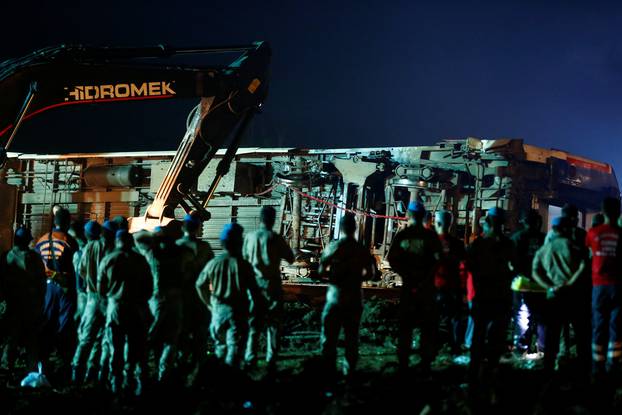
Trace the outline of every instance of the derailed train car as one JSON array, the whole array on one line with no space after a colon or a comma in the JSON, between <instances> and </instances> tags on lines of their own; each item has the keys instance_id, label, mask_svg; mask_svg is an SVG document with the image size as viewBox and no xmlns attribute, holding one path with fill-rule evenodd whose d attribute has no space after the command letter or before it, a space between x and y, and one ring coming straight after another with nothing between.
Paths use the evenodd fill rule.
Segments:
<instances>
[{"instance_id":1,"label":"derailed train car","mask_svg":"<svg viewBox=\"0 0 622 415\"><path fill-rule=\"evenodd\" d=\"M455 220L453 232L468 241L478 232L479 219L491 206L501 206L510 212L507 230L516 229L521 210L528 208L538 209L548 224L564 203L571 202L579 207L584 227L599 209L600 201L607 196L619 196L618 182L610 165L563 152L528 145L517 139L483 140L469 138L457 140L445 140L433 146L337 149L324 150L243 148L239 150L229 172L220 182L208 207L212 218L204 225L203 236L217 251L220 247L218 236L223 225L234 219L250 232L259 226L258 213L262 206L273 205L278 213L277 226L299 255L297 263L283 268L285 278L291 282L304 282L312 278L320 253L330 240L339 236L338 220L348 210L358 215L358 237L367 244L381 262L389 248L392 238L404 221L406 207L411 200L423 201L430 212L445 208L453 213ZM20 224L29 226L35 235L45 233L50 227L51 209L54 204L65 205L75 217L100 220L118 215L140 217L144 215L171 163L174 152L123 153L50 155L10 154L8 163L0 173L0 249L9 248L13 230ZM199 179L196 192L208 192L220 153L208 166ZM180 208L174 214L180 219L185 212Z\"/></svg>"}]
</instances>

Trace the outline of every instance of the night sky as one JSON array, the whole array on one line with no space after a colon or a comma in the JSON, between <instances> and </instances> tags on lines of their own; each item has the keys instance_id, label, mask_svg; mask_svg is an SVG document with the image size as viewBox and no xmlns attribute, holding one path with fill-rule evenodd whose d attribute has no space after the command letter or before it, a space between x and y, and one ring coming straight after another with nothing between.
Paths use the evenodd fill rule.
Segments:
<instances>
[{"instance_id":1,"label":"night sky","mask_svg":"<svg viewBox=\"0 0 622 415\"><path fill-rule=\"evenodd\" d=\"M441 139L471 136L484 138L503 137L523 138L529 144L557 148L613 164L619 174L622 170L622 152L618 151L622 127L622 6L591 1L445 2L298 2L198 2L152 0L116 2L28 2L23 6L2 6L0 58L18 57L41 47L63 43L126 46L144 46L162 43L175 46L223 45L269 40L273 49L271 89L263 114L255 121L245 145L332 147L433 144ZM12 150L39 152L174 150L183 134L186 115L197 100L177 100L172 102L111 104L50 111L25 124Z\"/></svg>"}]
</instances>

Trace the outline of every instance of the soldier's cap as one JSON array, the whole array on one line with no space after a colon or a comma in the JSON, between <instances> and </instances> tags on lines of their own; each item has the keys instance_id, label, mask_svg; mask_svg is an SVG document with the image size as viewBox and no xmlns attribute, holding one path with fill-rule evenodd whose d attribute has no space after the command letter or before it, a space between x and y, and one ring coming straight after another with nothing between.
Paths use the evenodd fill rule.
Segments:
<instances>
[{"instance_id":1,"label":"soldier's cap","mask_svg":"<svg viewBox=\"0 0 622 415\"><path fill-rule=\"evenodd\" d=\"M84 231L86 235L92 238L97 238L100 236L101 232L101 226L97 221L93 220L87 222L84 226Z\"/></svg>"},{"instance_id":2,"label":"soldier's cap","mask_svg":"<svg viewBox=\"0 0 622 415\"><path fill-rule=\"evenodd\" d=\"M109 220L105 220L102 226L102 228L109 232L114 233L118 230L118 229L115 223Z\"/></svg>"},{"instance_id":3,"label":"soldier's cap","mask_svg":"<svg viewBox=\"0 0 622 415\"><path fill-rule=\"evenodd\" d=\"M422 203L418 201L411 201L408 206L408 211L414 213L420 213L422 214L426 212L425 205Z\"/></svg>"},{"instance_id":4,"label":"soldier's cap","mask_svg":"<svg viewBox=\"0 0 622 415\"><path fill-rule=\"evenodd\" d=\"M29 228L25 227L22 226L15 231L15 238L17 238L23 241L25 241L29 242L33 240L32 234Z\"/></svg>"},{"instance_id":5,"label":"soldier's cap","mask_svg":"<svg viewBox=\"0 0 622 415\"><path fill-rule=\"evenodd\" d=\"M243 227L236 223L227 223L224 227L220 235L220 241L224 242L237 239L241 240L243 233Z\"/></svg>"},{"instance_id":6,"label":"soldier's cap","mask_svg":"<svg viewBox=\"0 0 622 415\"><path fill-rule=\"evenodd\" d=\"M503 208L497 207L492 207L494 208L490 208L487 212L487 216L493 218L500 220L504 220L505 218L505 211Z\"/></svg>"}]
</instances>

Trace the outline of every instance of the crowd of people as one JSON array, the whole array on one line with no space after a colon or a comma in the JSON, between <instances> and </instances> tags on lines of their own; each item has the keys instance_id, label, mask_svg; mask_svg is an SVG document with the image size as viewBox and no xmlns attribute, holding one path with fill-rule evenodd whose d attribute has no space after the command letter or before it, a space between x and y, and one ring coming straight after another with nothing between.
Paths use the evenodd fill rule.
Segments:
<instances>
[{"instance_id":1,"label":"crowd of people","mask_svg":"<svg viewBox=\"0 0 622 415\"><path fill-rule=\"evenodd\" d=\"M175 221L154 230L129 234L127 220L120 216L102 223L73 221L67 209L55 207L52 230L34 242L30 230L22 226L15 231L13 248L0 258L0 294L6 305L1 328L5 342L3 363L13 372L20 350L28 373L41 361L45 367L53 353L61 362L64 377L76 385L92 382L104 383L114 392L125 390L140 394L146 378L166 383L174 369L188 375L196 372L208 352L210 336L215 356L226 365L245 370L257 367L261 334L266 335L265 357L269 374L276 370L283 317L282 261L294 262L294 253L282 236L272 230L276 213L270 206L261 209L259 230L245 235L239 223L226 224L220 236L224 251L216 257L209 244L198 237L203 222L195 213L186 215L181 226ZM445 326L447 344L454 355L470 348L469 379L475 382L494 374L507 346L509 324L514 323L514 351L524 354L534 348L544 356L544 371L554 372L558 358L569 355L571 341L576 347L577 372L590 379L618 373L622 360L622 271L619 238L620 200L609 197L588 233L578 226L578 210L570 204L564 207L547 235L542 232L542 219L535 209L523 213L520 230L509 236L504 232L505 210L492 207L481 220L481 234L468 245L451 234L452 216L448 211L437 211L430 226L424 204L412 201L407 208L408 223L395 235L386 259L401 279L397 351L400 373L409 371L414 327L420 328L418 371L428 374L442 343L439 326ZM328 369L335 370L339 335L343 329L345 340L345 376L351 376L357 366L359 329L363 307L362 282L378 277L377 260L356 237L356 218L348 213L340 222L341 237L323 251L317 274L327 282L326 300L322 314L321 355ZM468 325L462 326L463 310L467 309Z\"/></svg>"}]
</instances>

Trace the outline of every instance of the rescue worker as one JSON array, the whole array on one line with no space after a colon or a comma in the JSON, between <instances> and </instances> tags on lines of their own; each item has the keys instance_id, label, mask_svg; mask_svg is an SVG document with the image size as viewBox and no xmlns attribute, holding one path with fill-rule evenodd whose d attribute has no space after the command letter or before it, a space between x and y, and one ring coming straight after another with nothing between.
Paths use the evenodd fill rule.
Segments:
<instances>
[{"instance_id":1,"label":"rescue worker","mask_svg":"<svg viewBox=\"0 0 622 415\"><path fill-rule=\"evenodd\" d=\"M436 290L436 301L439 313L441 327L445 327L448 334L448 341L452 354L459 354L461 345L460 326L460 319L463 306L461 283L461 275L460 266L465 257L465 248L463 242L449 233L452 223L452 215L448 210L436 211L434 224L442 248L440 260L435 271L434 283Z\"/></svg>"},{"instance_id":2,"label":"rescue worker","mask_svg":"<svg viewBox=\"0 0 622 415\"><path fill-rule=\"evenodd\" d=\"M471 382L483 376L483 361L487 356L489 366L494 373L504 349L507 329L512 307L512 299L511 284L513 276L511 265L515 263L515 248L511 240L503 234L503 226L505 219L505 211L501 208L496 207L489 209L485 218L483 234L475 239L467 250L467 267L472 274L474 293L472 301L473 333L471 349L471 358L469 370Z\"/></svg>"},{"instance_id":3,"label":"rescue worker","mask_svg":"<svg viewBox=\"0 0 622 415\"><path fill-rule=\"evenodd\" d=\"M192 261L192 254L187 248L177 245L171 229L168 225L164 227L156 227L154 234L154 245L147 258L151 269L153 280L153 293L150 303L153 319L149 332L148 339L158 361L158 381L166 381L175 365L178 342L181 331L183 318L183 291Z\"/></svg>"},{"instance_id":4,"label":"rescue worker","mask_svg":"<svg viewBox=\"0 0 622 415\"><path fill-rule=\"evenodd\" d=\"M533 262L533 268L532 275L535 281L547 290L546 303L543 316L545 323L545 343L544 366L546 371L553 372L559 348L561 329L565 323L572 323L577 343L577 354L582 374L588 375L590 367L590 333L589 310L578 307L582 294L580 284L576 284L583 273L586 264L581 247L574 244L571 238L572 226L569 217L557 217L552 220L553 233L548 242L536 252Z\"/></svg>"},{"instance_id":5,"label":"rescue worker","mask_svg":"<svg viewBox=\"0 0 622 415\"><path fill-rule=\"evenodd\" d=\"M361 285L362 281L374 279L376 272L375 259L366 248L355 239L356 222L354 216L347 213L340 221L341 239L332 242L324 251L320 260L319 275L328 279L328 285L326 295L326 301L322 314L321 352L331 371L335 371L339 333L343 327L345 338L345 350L346 364L343 373L348 376L354 372L358 360L359 334L359 327L363 306Z\"/></svg>"},{"instance_id":6,"label":"rescue worker","mask_svg":"<svg viewBox=\"0 0 622 415\"><path fill-rule=\"evenodd\" d=\"M294 259L293 252L283 237L272 230L275 222L276 212L272 206L265 206L261 209L260 216L261 224L259 230L245 236L243 251L243 257L253 265L255 277L263 298L260 304L254 304L249 323L249 332L245 360L250 369L256 365L260 334L265 328L266 338L266 359L269 371L275 370L279 345L280 328L283 316L283 294L280 269L281 259L291 263Z\"/></svg>"},{"instance_id":7,"label":"rescue worker","mask_svg":"<svg viewBox=\"0 0 622 415\"><path fill-rule=\"evenodd\" d=\"M513 291L514 313L514 349L521 354L530 352L533 337L535 336L537 351L544 352L544 326L541 320L545 299L545 293ZM516 260L514 271L515 276L520 276L532 281L532 264L535 254L544 243L546 235L541 231L542 225L542 218L536 209L530 209L522 213L520 223L522 227L510 237L515 246Z\"/></svg>"},{"instance_id":8,"label":"rescue worker","mask_svg":"<svg viewBox=\"0 0 622 415\"><path fill-rule=\"evenodd\" d=\"M197 280L196 287L198 294L202 301L211 311L210 333L215 343L215 353L218 358L231 367L239 368L244 355L247 337L250 302L260 301L261 295L258 289L252 265L242 257L243 235L243 228L235 222L225 226L220 236L225 251L209 262Z\"/></svg>"},{"instance_id":9,"label":"rescue worker","mask_svg":"<svg viewBox=\"0 0 622 415\"><path fill-rule=\"evenodd\" d=\"M176 241L177 245L185 248L191 252L191 261L188 268L188 274L184 280L183 293L183 325L180 340L180 350L183 354L182 359L188 372L192 372L197 369L201 359L207 352L209 317L207 310L201 302L196 292L195 285L200 273L206 265L214 256L213 250L208 242L200 240L198 236L202 230L202 222L197 212L192 212L184 217L183 228L184 236Z\"/></svg>"},{"instance_id":10,"label":"rescue worker","mask_svg":"<svg viewBox=\"0 0 622 415\"><path fill-rule=\"evenodd\" d=\"M86 287L84 283L84 279L80 276L79 269L79 265L84 246L86 245L87 239L85 235L84 228L85 224L80 219L71 223L70 228L68 233L75 239L78 245L78 249L74 254L72 260L75 275L76 291L77 295L76 310L74 317L75 322L79 325L86 303Z\"/></svg>"},{"instance_id":11,"label":"rescue worker","mask_svg":"<svg viewBox=\"0 0 622 415\"><path fill-rule=\"evenodd\" d=\"M41 338L42 342L42 358L47 358L56 347L64 368L69 368L76 341L76 332L74 318L76 307L75 271L73 265L73 256L78 248L77 242L68 233L71 217L67 209L59 207L55 212L53 221L54 225L52 231L40 237L35 248L43 260L48 278L44 310L44 325Z\"/></svg>"},{"instance_id":12,"label":"rescue worker","mask_svg":"<svg viewBox=\"0 0 622 415\"><path fill-rule=\"evenodd\" d=\"M589 250L585 244L587 233L583 228L579 227L579 212L577 207L572 204L566 204L562 207L561 216L569 219L571 227L570 238L576 246L580 247L583 254L583 259L589 265L584 268L583 274L575 284L581 287L577 289L576 307L582 310L585 315L591 315L591 301L592 281ZM570 329L570 324L564 324L562 330L560 349L558 356L559 360L563 360L570 355L571 342Z\"/></svg>"},{"instance_id":13,"label":"rescue worker","mask_svg":"<svg viewBox=\"0 0 622 415\"><path fill-rule=\"evenodd\" d=\"M102 352L104 347L103 338L105 327L106 299L100 296L97 289L98 268L104 256L114 250L113 246L115 227L111 221L105 221L102 227L95 221L89 221L85 226L85 233L89 240L84 248L79 267L79 271L84 280L86 287L87 299L84 312L81 320L78 332L78 345L73 356L72 369L72 382L77 383L94 381L98 376L105 377L106 369L100 365L100 360L106 360L106 352Z\"/></svg>"},{"instance_id":14,"label":"rescue worker","mask_svg":"<svg viewBox=\"0 0 622 415\"><path fill-rule=\"evenodd\" d=\"M616 198L606 198L602 204L602 209L606 222L589 230L586 239L586 245L590 249L592 260L592 341L593 373L598 378L605 372L618 373L622 362L622 273L620 245L620 229L617 223L620 213L620 201Z\"/></svg>"},{"instance_id":15,"label":"rescue worker","mask_svg":"<svg viewBox=\"0 0 622 415\"><path fill-rule=\"evenodd\" d=\"M14 238L14 247L3 256L0 266L0 275L3 275L3 292L6 303L6 309L4 314L3 335L8 339L3 359L5 365L11 372L14 368L18 353L18 348L23 347L25 351L25 372L34 371L38 355L37 338L42 321L47 279L44 266L38 253L30 248L30 244L33 239L29 228L21 227L16 230Z\"/></svg>"},{"instance_id":16,"label":"rescue worker","mask_svg":"<svg viewBox=\"0 0 622 415\"><path fill-rule=\"evenodd\" d=\"M107 298L106 325L106 331L105 335L110 349L109 359L110 385L113 392L118 392L122 385L126 386L136 394L140 396L147 362L147 333L149 318L149 312L148 301L153 291L153 281L148 263L143 256L133 250L132 236L124 229L116 231L116 249L104 257L99 267L98 276L98 291L101 296ZM123 370L125 366L125 382L123 382ZM125 351L127 343L127 356Z\"/></svg>"},{"instance_id":17,"label":"rescue worker","mask_svg":"<svg viewBox=\"0 0 622 415\"><path fill-rule=\"evenodd\" d=\"M422 203L414 201L409 203L407 212L408 218L408 225L397 233L391 245L387 258L391 268L401 276L403 283L401 291L400 304L398 351L399 366L401 371L408 369L412 343L412 330L418 324L421 328L421 342L420 346L421 362L420 368L424 374L428 372L436 353L437 314L434 297L434 270L442 252L442 248L438 238L434 231L424 228L423 223L426 213L425 207Z\"/></svg>"}]
</instances>

